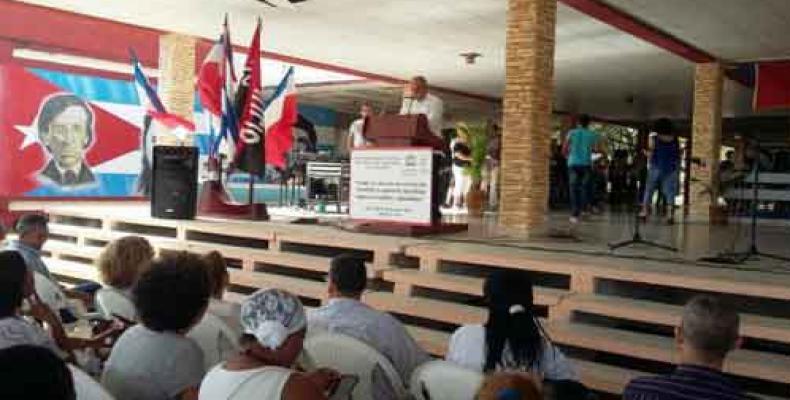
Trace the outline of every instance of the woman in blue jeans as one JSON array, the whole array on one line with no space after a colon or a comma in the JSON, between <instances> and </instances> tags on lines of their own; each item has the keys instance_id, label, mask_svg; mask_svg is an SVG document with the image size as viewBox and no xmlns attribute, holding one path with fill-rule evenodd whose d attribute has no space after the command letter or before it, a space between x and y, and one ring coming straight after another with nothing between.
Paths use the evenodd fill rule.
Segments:
<instances>
[{"instance_id":1,"label":"woman in blue jeans","mask_svg":"<svg viewBox=\"0 0 790 400\"><path fill-rule=\"evenodd\" d=\"M640 217L645 218L649 215L654 191L660 186L661 194L665 197L666 203L669 207L669 212L666 223L674 224L675 199L678 188L678 178L680 155L679 141L673 130L672 122L668 119L663 118L656 121L655 128L656 135L651 142L648 152L649 168Z\"/></svg>"}]
</instances>

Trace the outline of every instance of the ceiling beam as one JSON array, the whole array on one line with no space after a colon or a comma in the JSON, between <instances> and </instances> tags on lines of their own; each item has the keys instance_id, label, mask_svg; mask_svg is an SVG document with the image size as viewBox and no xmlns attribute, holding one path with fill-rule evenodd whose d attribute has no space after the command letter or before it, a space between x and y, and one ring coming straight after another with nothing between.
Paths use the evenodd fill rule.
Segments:
<instances>
[{"instance_id":1,"label":"ceiling beam","mask_svg":"<svg viewBox=\"0 0 790 400\"><path fill-rule=\"evenodd\" d=\"M611 6L599 0L558 0L562 3L578 11L613 27L623 31L694 63L704 63L716 61L716 57L650 24Z\"/></svg>"}]
</instances>

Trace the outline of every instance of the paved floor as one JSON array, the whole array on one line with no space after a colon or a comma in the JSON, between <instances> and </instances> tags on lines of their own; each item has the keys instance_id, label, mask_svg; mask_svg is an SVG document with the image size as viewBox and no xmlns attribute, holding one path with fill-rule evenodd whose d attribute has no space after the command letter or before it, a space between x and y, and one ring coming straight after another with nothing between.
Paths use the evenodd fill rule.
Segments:
<instances>
[{"instance_id":1,"label":"paved floor","mask_svg":"<svg viewBox=\"0 0 790 400\"><path fill-rule=\"evenodd\" d=\"M549 218L547 233L528 239L507 234L500 229L494 214L487 214L481 219L468 218L464 215L452 215L448 220L469 223L470 228L468 232L451 235L445 235L432 238L439 240L482 242L507 246L585 253L621 255L628 257L647 257L652 259L697 262L700 258L713 256L725 252L739 252L749 249L751 226L749 220L732 219L727 225L712 226L705 223L681 221L673 225L668 225L658 219L654 219L641 224L641 235L646 240L678 248L678 252L674 252L643 245L630 246L610 252L608 244L632 238L635 224L633 216L622 213L606 213L586 218L574 226L568 222L567 213L552 213ZM757 225L757 244L760 251L790 258L790 222L764 221ZM790 274L790 262L761 257L733 267L758 270L774 269L785 270Z\"/></svg>"}]
</instances>

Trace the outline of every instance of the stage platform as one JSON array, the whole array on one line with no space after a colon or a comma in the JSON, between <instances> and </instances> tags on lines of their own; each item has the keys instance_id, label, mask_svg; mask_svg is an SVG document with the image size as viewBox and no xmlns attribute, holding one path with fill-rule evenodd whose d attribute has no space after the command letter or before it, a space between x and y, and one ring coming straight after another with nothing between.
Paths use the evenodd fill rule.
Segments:
<instances>
[{"instance_id":1,"label":"stage platform","mask_svg":"<svg viewBox=\"0 0 790 400\"><path fill-rule=\"evenodd\" d=\"M203 218L193 221L153 220L143 203L80 203L12 202L12 209L43 210L51 216L51 239L45 246L51 269L67 283L96 278L95 269L90 266L108 240L131 234L146 236L159 252L184 250L199 253L219 249L232 265L230 299L237 300L259 287L281 287L299 294L309 306L319 305L326 297L325 277L331 256L349 251L367 258L372 288L363 298L368 304L391 312L403 320L421 344L438 357L445 352L450 332L461 324L485 322L486 314L482 306L482 283L486 274L497 267L527 270L535 282L535 301L551 339L563 347L574 361L586 384L604 394L616 396L632 376L669 371L673 360L672 326L679 320L682 304L695 293L715 293L728 298L743 313L742 334L746 339L744 348L733 352L725 369L751 392L778 398L790 398L790 265L763 260L737 266L699 263L697 257L729 249L735 238L747 235L748 229L737 224L712 227L703 224L647 225L643 233L647 239L668 242L681 248L678 254L643 248L626 249L611 254L605 243L627 237L632 219L626 216L599 216L583 222L571 232L566 215L553 215L549 235L528 240L500 234L490 216L478 221L461 216L450 217L452 222L469 222L468 233L415 238L362 234L349 231L344 216L320 217L317 224L301 224L314 215L300 211L271 209L272 222L244 222ZM762 251L789 254L790 227L773 224L759 226Z\"/></svg>"}]
</instances>

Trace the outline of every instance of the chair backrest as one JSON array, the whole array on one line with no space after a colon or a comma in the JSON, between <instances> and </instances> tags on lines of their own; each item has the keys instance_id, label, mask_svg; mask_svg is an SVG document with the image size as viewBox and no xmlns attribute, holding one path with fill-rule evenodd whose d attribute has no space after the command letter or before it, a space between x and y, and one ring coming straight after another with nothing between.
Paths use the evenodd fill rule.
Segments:
<instances>
[{"instance_id":1,"label":"chair backrest","mask_svg":"<svg viewBox=\"0 0 790 400\"><path fill-rule=\"evenodd\" d=\"M434 360L426 363L417 368L412 375L410 385L410 390L414 399L421 400L473 400L483 381L483 375L479 372L470 370L449 362L441 360Z\"/></svg>"},{"instance_id":2,"label":"chair backrest","mask_svg":"<svg viewBox=\"0 0 790 400\"><path fill-rule=\"evenodd\" d=\"M110 288L103 288L96 292L95 297L96 305L105 318L110 319L115 315L131 321L137 320L135 306L131 299L118 292L118 290Z\"/></svg>"},{"instance_id":3,"label":"chair backrest","mask_svg":"<svg viewBox=\"0 0 790 400\"><path fill-rule=\"evenodd\" d=\"M239 349L238 340L240 335L231 328L227 323L217 316L210 312L206 312L201 321L194 327L190 331L187 336L195 341L202 350L204 354L204 366L206 371L221 362L225 360Z\"/></svg>"},{"instance_id":4,"label":"chair backrest","mask_svg":"<svg viewBox=\"0 0 790 400\"><path fill-rule=\"evenodd\" d=\"M42 274L34 271L34 281L36 293L49 308L57 313L58 310L69 308L68 298L58 284Z\"/></svg>"},{"instance_id":5,"label":"chair backrest","mask_svg":"<svg viewBox=\"0 0 790 400\"><path fill-rule=\"evenodd\" d=\"M85 372L78 368L70 364L68 366L71 372L77 396L77 400L114 400L114 397L95 380Z\"/></svg>"},{"instance_id":6,"label":"chair backrest","mask_svg":"<svg viewBox=\"0 0 790 400\"><path fill-rule=\"evenodd\" d=\"M373 384L374 371L377 367L383 372L384 377L388 380L395 395L399 399L408 399L408 393L397 371L389 360L372 347L356 339L346 335L330 333L322 333L306 337L304 345L305 350L314 361L318 367L329 367L343 374L352 374L359 377L359 382L355 388L352 397L354 399L374 399Z\"/></svg>"}]
</instances>

